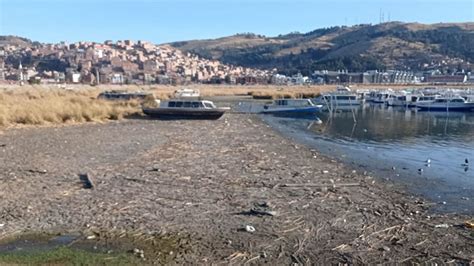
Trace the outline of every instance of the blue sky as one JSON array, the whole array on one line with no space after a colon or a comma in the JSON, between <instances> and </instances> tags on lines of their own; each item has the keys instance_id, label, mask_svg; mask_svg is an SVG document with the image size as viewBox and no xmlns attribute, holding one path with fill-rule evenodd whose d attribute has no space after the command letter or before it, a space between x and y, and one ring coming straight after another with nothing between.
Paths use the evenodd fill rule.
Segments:
<instances>
[{"instance_id":1,"label":"blue sky","mask_svg":"<svg viewBox=\"0 0 474 266\"><path fill-rule=\"evenodd\" d=\"M150 0L0 0L0 35L16 35L43 42L76 41L82 40L102 42L109 39L114 40L125 39L146 40L158 43L195 39L215 38L245 32L252 32L269 36L274 36L295 31L306 32L317 28L340 25L350 25L364 23L379 23L381 9L386 21L390 15L391 20L428 23L447 22L474 22L474 0L385 0L336 0L332 1L302 0Z\"/></svg>"}]
</instances>

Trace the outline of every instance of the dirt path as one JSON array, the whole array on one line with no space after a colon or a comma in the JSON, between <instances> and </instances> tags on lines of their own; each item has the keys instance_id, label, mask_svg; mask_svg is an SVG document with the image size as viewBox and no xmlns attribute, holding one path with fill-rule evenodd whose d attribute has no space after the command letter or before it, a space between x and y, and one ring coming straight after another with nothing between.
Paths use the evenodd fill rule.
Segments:
<instances>
[{"instance_id":1,"label":"dirt path","mask_svg":"<svg viewBox=\"0 0 474 266\"><path fill-rule=\"evenodd\" d=\"M449 262L454 261L468 263L474 260L474 230L460 225L470 217L455 215L440 215L427 212L430 203L403 193L392 185L376 178L359 174L339 163L281 137L255 117L229 114L216 121L177 121L131 120L114 123L51 128L9 130L0 135L0 202L0 235L7 236L19 230L83 231L92 229L133 231L151 233L190 234L192 241L192 251L176 254L176 262L212 263L254 263L277 262L281 264L298 263L302 264L319 263ZM83 189L79 181L80 173L87 173L94 181L94 189ZM448 228L435 226L447 223Z\"/></svg>"}]
</instances>

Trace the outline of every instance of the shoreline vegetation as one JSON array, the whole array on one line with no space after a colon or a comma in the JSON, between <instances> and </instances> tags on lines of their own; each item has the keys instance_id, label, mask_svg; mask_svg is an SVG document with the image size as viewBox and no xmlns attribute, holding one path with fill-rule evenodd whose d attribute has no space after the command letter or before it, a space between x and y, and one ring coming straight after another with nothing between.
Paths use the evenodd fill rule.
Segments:
<instances>
[{"instance_id":1,"label":"shoreline vegetation","mask_svg":"<svg viewBox=\"0 0 474 266\"><path fill-rule=\"evenodd\" d=\"M27 125L52 125L88 122L102 122L110 120L119 120L126 116L141 114L139 101L108 101L96 99L99 93L108 90L141 91L151 92L158 99L167 99L172 97L175 90L181 87L187 87L200 90L202 97L227 96L251 96L255 99L304 98L313 98L324 92L335 90L336 85L288 86L257 85L253 86L202 85L178 86L154 86L120 85L116 86L110 85L93 86L77 85L67 85L61 88L50 85L5 85L0 85L0 128ZM384 88L402 89L417 87L414 85L362 85L353 88L357 89Z\"/></svg>"},{"instance_id":2,"label":"shoreline vegetation","mask_svg":"<svg viewBox=\"0 0 474 266\"><path fill-rule=\"evenodd\" d=\"M45 90L36 90L29 88L27 89L0 91L0 128L18 125L50 125L65 124L87 122L99 122L109 120L119 120L125 116L139 112L139 102L135 101L123 102L113 102L95 99L97 93L90 91L62 91L57 89Z\"/></svg>"}]
</instances>

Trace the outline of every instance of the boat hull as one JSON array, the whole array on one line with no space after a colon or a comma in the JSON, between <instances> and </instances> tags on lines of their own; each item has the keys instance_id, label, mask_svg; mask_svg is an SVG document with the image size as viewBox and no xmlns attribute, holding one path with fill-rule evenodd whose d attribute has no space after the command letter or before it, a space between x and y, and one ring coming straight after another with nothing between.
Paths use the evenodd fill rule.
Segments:
<instances>
[{"instance_id":1,"label":"boat hull","mask_svg":"<svg viewBox=\"0 0 474 266\"><path fill-rule=\"evenodd\" d=\"M223 116L226 110L212 109L193 109L175 108L177 109L169 108L143 108L143 113L151 117L166 120L182 119L205 120L216 120Z\"/></svg>"},{"instance_id":2,"label":"boat hull","mask_svg":"<svg viewBox=\"0 0 474 266\"><path fill-rule=\"evenodd\" d=\"M417 104L416 106L419 110L426 111L474 111L474 103L470 103L466 104L458 104L460 105L454 104L446 105L426 104Z\"/></svg>"},{"instance_id":3,"label":"boat hull","mask_svg":"<svg viewBox=\"0 0 474 266\"><path fill-rule=\"evenodd\" d=\"M321 110L322 106L310 106L310 107L290 108L276 108L272 109L272 108L263 110L262 113L267 114L279 114L298 115L302 115L313 114Z\"/></svg>"},{"instance_id":4,"label":"boat hull","mask_svg":"<svg viewBox=\"0 0 474 266\"><path fill-rule=\"evenodd\" d=\"M448 107L444 106L445 107L437 106L418 106L417 104L417 108L422 111L474 111L474 106L452 106Z\"/></svg>"}]
</instances>

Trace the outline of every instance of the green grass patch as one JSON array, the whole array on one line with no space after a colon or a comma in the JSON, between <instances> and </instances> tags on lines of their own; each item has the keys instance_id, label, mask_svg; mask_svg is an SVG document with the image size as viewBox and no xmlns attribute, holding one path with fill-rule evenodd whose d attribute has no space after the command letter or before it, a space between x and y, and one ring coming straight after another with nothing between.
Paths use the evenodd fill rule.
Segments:
<instances>
[{"instance_id":1,"label":"green grass patch","mask_svg":"<svg viewBox=\"0 0 474 266\"><path fill-rule=\"evenodd\" d=\"M135 265L142 264L143 260L135 257L131 254L125 253L113 253L109 254L90 252L62 246L58 248L46 251L26 252L6 252L0 254L0 264L40 265Z\"/></svg>"}]
</instances>

